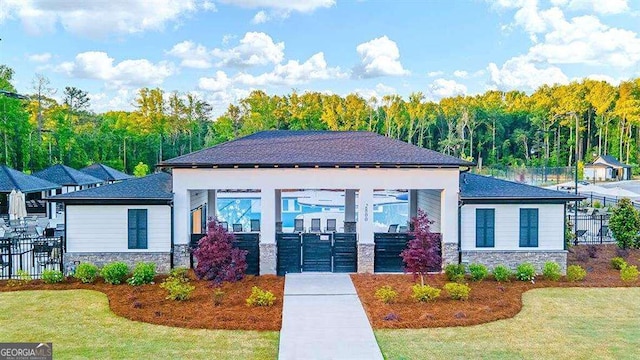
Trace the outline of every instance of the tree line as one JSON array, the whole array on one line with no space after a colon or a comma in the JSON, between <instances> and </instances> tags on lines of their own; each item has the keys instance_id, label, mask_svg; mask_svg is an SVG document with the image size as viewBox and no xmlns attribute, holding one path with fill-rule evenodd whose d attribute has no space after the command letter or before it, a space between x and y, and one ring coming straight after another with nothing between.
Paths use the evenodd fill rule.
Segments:
<instances>
[{"instance_id":1,"label":"tree line","mask_svg":"<svg viewBox=\"0 0 640 360\"><path fill-rule=\"evenodd\" d=\"M461 95L430 102L422 92L414 92L406 99L398 95L365 98L356 93L342 96L317 92L292 93L285 95L270 95L258 89L228 107L224 114L214 119L211 105L196 95L145 88L138 90L133 111L113 111L97 114L90 110L90 100L86 91L73 87L64 88L61 103L52 98L56 93L45 76L36 75L26 101L0 95L0 134L3 144L0 154L0 162L21 170L37 171L57 162L78 168L97 161L130 173L139 161L153 166L160 161L263 130L276 129L301 130L366 130L486 165L521 166L571 166L576 160L589 162L602 153L612 155L627 163L638 164L640 137L640 78L624 81L615 86L606 82L587 79L564 85L543 85L530 94L520 91L505 91L490 90L478 95ZM13 70L0 64L0 89L13 92Z\"/></svg>"}]
</instances>

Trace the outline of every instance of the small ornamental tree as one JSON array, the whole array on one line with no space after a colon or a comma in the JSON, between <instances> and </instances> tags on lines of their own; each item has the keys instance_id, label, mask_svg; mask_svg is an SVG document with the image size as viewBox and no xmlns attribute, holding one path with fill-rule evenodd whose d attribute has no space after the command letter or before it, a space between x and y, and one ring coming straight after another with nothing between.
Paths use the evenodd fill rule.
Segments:
<instances>
[{"instance_id":1,"label":"small ornamental tree","mask_svg":"<svg viewBox=\"0 0 640 360\"><path fill-rule=\"evenodd\" d=\"M439 253L440 241L440 235L436 233L431 232L430 227L433 221L429 220L427 214L419 210L417 216L411 220L412 230L409 234L414 238L409 241L406 249L402 251L401 256L405 265L404 272L411 272L414 276L415 281L419 275L422 285L424 285L424 276L433 268L438 266L441 261L441 257Z\"/></svg>"},{"instance_id":2,"label":"small ornamental tree","mask_svg":"<svg viewBox=\"0 0 640 360\"><path fill-rule=\"evenodd\" d=\"M628 198L622 198L613 209L611 217L609 221L609 227L619 247L623 249L633 248L638 246L638 233L640 230L640 215Z\"/></svg>"},{"instance_id":3,"label":"small ornamental tree","mask_svg":"<svg viewBox=\"0 0 640 360\"><path fill-rule=\"evenodd\" d=\"M217 284L224 282L234 282L242 279L247 268L246 257L247 251L239 249L233 246L234 236L230 233L216 220L210 220L207 226L207 235L198 242L198 247L193 254L197 261L195 272L198 278L212 281Z\"/></svg>"}]
</instances>

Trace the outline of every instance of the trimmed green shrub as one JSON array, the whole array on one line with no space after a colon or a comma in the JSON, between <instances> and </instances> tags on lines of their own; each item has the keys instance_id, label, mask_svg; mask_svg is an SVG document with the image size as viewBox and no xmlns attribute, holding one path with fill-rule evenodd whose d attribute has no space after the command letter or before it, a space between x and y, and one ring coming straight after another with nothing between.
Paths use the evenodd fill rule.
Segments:
<instances>
[{"instance_id":1,"label":"trimmed green shrub","mask_svg":"<svg viewBox=\"0 0 640 360\"><path fill-rule=\"evenodd\" d=\"M58 270L55 270L47 269L42 272L42 279L44 283L49 284L53 284L62 282L64 280L64 276L62 272Z\"/></svg>"},{"instance_id":2,"label":"trimmed green shrub","mask_svg":"<svg viewBox=\"0 0 640 360\"><path fill-rule=\"evenodd\" d=\"M20 269L21 270L17 270L16 274L19 280L24 283L28 283L32 281L33 280L31 276L27 271Z\"/></svg>"},{"instance_id":3,"label":"trimmed green shrub","mask_svg":"<svg viewBox=\"0 0 640 360\"><path fill-rule=\"evenodd\" d=\"M470 276L472 281L481 281L485 279L488 275L489 274L488 270L486 266L482 264L470 264L469 267Z\"/></svg>"},{"instance_id":4,"label":"trimmed green shrub","mask_svg":"<svg viewBox=\"0 0 640 360\"><path fill-rule=\"evenodd\" d=\"M170 270L169 276L172 277L186 280L189 281L188 274L189 269L184 267L178 267Z\"/></svg>"},{"instance_id":5,"label":"trimmed green shrub","mask_svg":"<svg viewBox=\"0 0 640 360\"><path fill-rule=\"evenodd\" d=\"M450 295L451 299L458 300L468 300L471 288L465 284L455 283L448 283L444 285L444 290Z\"/></svg>"},{"instance_id":6,"label":"trimmed green shrub","mask_svg":"<svg viewBox=\"0 0 640 360\"><path fill-rule=\"evenodd\" d=\"M80 280L83 283L93 283L97 277L99 272L97 266L91 263L80 263L76 268L73 277Z\"/></svg>"},{"instance_id":7,"label":"trimmed green shrub","mask_svg":"<svg viewBox=\"0 0 640 360\"><path fill-rule=\"evenodd\" d=\"M101 277L103 277L106 283L113 285L123 283L126 279L129 273L129 269L125 262L113 262L108 264L103 267L100 273Z\"/></svg>"},{"instance_id":8,"label":"trimmed green shrub","mask_svg":"<svg viewBox=\"0 0 640 360\"><path fill-rule=\"evenodd\" d=\"M620 270L620 276L623 281L628 282L632 282L637 281L639 276L639 272L636 266L627 265Z\"/></svg>"},{"instance_id":9,"label":"trimmed green shrub","mask_svg":"<svg viewBox=\"0 0 640 360\"><path fill-rule=\"evenodd\" d=\"M395 290L390 285L386 285L377 289L375 293L375 297L385 304L389 304L394 303L398 296L398 292Z\"/></svg>"},{"instance_id":10,"label":"trimmed green shrub","mask_svg":"<svg viewBox=\"0 0 640 360\"><path fill-rule=\"evenodd\" d=\"M156 264L152 262L141 262L136 264L131 278L126 281L131 285L137 286L152 283L156 274Z\"/></svg>"},{"instance_id":11,"label":"trimmed green shrub","mask_svg":"<svg viewBox=\"0 0 640 360\"><path fill-rule=\"evenodd\" d=\"M513 275L513 273L509 268L504 265L497 265L493 270L493 275L496 281L501 282L508 282Z\"/></svg>"},{"instance_id":12,"label":"trimmed green shrub","mask_svg":"<svg viewBox=\"0 0 640 360\"><path fill-rule=\"evenodd\" d=\"M419 302L426 302L434 300L440 296L441 290L437 288L432 287L428 285L415 284L412 288L412 298Z\"/></svg>"},{"instance_id":13,"label":"trimmed green shrub","mask_svg":"<svg viewBox=\"0 0 640 360\"><path fill-rule=\"evenodd\" d=\"M445 266L445 274L448 280L451 281L459 282L464 281L465 277L465 273L466 269L464 264L449 264Z\"/></svg>"},{"instance_id":14,"label":"trimmed green shrub","mask_svg":"<svg viewBox=\"0 0 640 360\"><path fill-rule=\"evenodd\" d=\"M169 276L165 280L164 282L160 284L160 287L167 290L168 294L166 298L167 299L178 301L183 301L188 299L193 291L195 290L195 286L191 285L189 279L185 278Z\"/></svg>"},{"instance_id":15,"label":"trimmed green shrub","mask_svg":"<svg viewBox=\"0 0 640 360\"><path fill-rule=\"evenodd\" d=\"M267 306L265 307L272 306L275 302L276 298L274 294L270 291L264 290L256 286L252 287L252 292L250 296L246 300L247 306Z\"/></svg>"},{"instance_id":16,"label":"trimmed green shrub","mask_svg":"<svg viewBox=\"0 0 640 360\"><path fill-rule=\"evenodd\" d=\"M561 269L560 265L555 262L551 261L547 261L549 262L545 262L543 269L543 276L548 280L554 281L558 281L560 279L561 275Z\"/></svg>"},{"instance_id":17,"label":"trimmed green shrub","mask_svg":"<svg viewBox=\"0 0 640 360\"><path fill-rule=\"evenodd\" d=\"M611 259L611 265L614 269L619 270L620 270L627 265L626 261L621 257L615 257Z\"/></svg>"},{"instance_id":18,"label":"trimmed green shrub","mask_svg":"<svg viewBox=\"0 0 640 360\"><path fill-rule=\"evenodd\" d=\"M585 269L578 265L570 265L567 269L567 273L566 277L568 281L572 281L572 282L585 280L584 279L587 273Z\"/></svg>"},{"instance_id":19,"label":"trimmed green shrub","mask_svg":"<svg viewBox=\"0 0 640 360\"><path fill-rule=\"evenodd\" d=\"M518 280L523 281L534 281L535 279L536 271L534 266L530 263L523 263L519 265L518 265L516 269L516 273L515 275Z\"/></svg>"}]
</instances>

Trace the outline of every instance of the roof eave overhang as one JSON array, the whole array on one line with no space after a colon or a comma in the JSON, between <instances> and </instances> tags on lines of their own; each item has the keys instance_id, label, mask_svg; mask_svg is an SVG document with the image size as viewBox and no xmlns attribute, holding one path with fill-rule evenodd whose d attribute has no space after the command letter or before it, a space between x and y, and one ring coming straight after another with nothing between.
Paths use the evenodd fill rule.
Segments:
<instances>
[{"instance_id":1,"label":"roof eave overhang","mask_svg":"<svg viewBox=\"0 0 640 360\"><path fill-rule=\"evenodd\" d=\"M344 163L337 162L333 163L295 163L273 164L227 164L205 163L161 163L156 166L160 168L170 168L185 169L189 168L198 169L244 169L259 168L263 169L286 168L375 168L408 168L412 169L419 168L453 168L457 169L461 167L467 167L473 165L464 163L458 164L429 164L407 163Z\"/></svg>"},{"instance_id":2,"label":"roof eave overhang","mask_svg":"<svg viewBox=\"0 0 640 360\"><path fill-rule=\"evenodd\" d=\"M173 199L150 199L128 198L78 198L74 199L68 198L64 199L46 198L45 201L52 202L58 202L63 203L66 205L171 205Z\"/></svg>"},{"instance_id":3,"label":"roof eave overhang","mask_svg":"<svg viewBox=\"0 0 640 360\"><path fill-rule=\"evenodd\" d=\"M586 197L564 198L521 198L489 197L461 197L461 201L465 204L563 204L568 202L579 201L587 198Z\"/></svg>"}]
</instances>

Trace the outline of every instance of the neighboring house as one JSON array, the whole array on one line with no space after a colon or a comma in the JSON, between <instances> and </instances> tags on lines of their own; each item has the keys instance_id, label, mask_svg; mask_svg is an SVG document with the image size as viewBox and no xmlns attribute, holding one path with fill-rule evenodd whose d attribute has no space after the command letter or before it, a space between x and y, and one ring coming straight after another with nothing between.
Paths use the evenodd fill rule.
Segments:
<instances>
[{"instance_id":1,"label":"neighboring house","mask_svg":"<svg viewBox=\"0 0 640 360\"><path fill-rule=\"evenodd\" d=\"M57 164L33 174L33 176L43 179L61 186L57 189L42 193L43 197L68 193L94 187L104 182L104 181L95 177L61 164ZM58 217L57 204L54 202L49 202L47 208L47 215L49 219L54 219Z\"/></svg>"},{"instance_id":2,"label":"neighboring house","mask_svg":"<svg viewBox=\"0 0 640 360\"><path fill-rule=\"evenodd\" d=\"M631 180L632 176L631 166L620 162L615 157L608 155L600 155L593 163L585 165L584 170L584 178L587 180L603 181L614 180Z\"/></svg>"},{"instance_id":3,"label":"neighboring house","mask_svg":"<svg viewBox=\"0 0 640 360\"><path fill-rule=\"evenodd\" d=\"M120 181L127 180L134 178L134 176L129 175L105 165L100 163L96 163L79 170L94 177L101 179L106 183L111 183Z\"/></svg>"},{"instance_id":4,"label":"neighboring house","mask_svg":"<svg viewBox=\"0 0 640 360\"><path fill-rule=\"evenodd\" d=\"M65 228L66 250L64 257L65 268L69 268L80 262L92 262L100 266L112 261L123 261L132 266L141 261L151 261L156 263L160 272L167 272L171 266L172 229L171 210L172 195L170 174L161 172L144 177L51 197L49 201L62 202L65 206Z\"/></svg>"},{"instance_id":5,"label":"neighboring house","mask_svg":"<svg viewBox=\"0 0 640 360\"><path fill-rule=\"evenodd\" d=\"M310 271L345 272L402 272L402 262L398 254L407 246L406 224L389 224L389 231L381 231L374 219L376 196L382 190L406 194L406 217L414 217L421 209L433 222L430 229L440 235L443 261L435 270L449 263L480 262L492 267L500 263L514 267L524 261L533 263L540 269L546 260L556 261L566 269L566 252L564 248L565 204L576 199L574 195L467 173L472 163L370 132L295 131L265 131L162 162L159 167L171 169L172 175L161 173L123 182L54 197L50 200L65 202L67 210L67 255L64 262L87 261L98 263L121 259L131 263L142 260L155 261L163 271L172 266L190 266L190 246L202 236L202 219L211 214L221 214L221 208L236 204L239 216L251 212L251 219L261 222L252 232L243 226L238 237L256 242L249 254L254 271L264 274ZM342 218L331 229L319 219L301 231L282 231L287 198L303 190L326 190L343 193ZM139 219L131 217L130 211L147 209L148 244L146 249L131 248L133 234L140 234ZM218 194L243 193L250 199L230 202Z\"/></svg>"}]
</instances>

